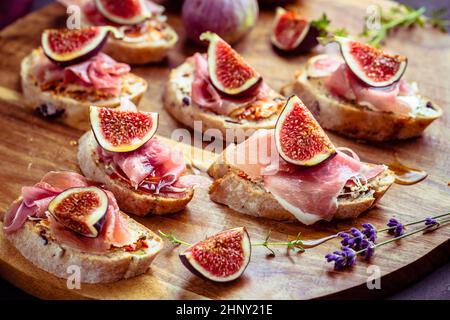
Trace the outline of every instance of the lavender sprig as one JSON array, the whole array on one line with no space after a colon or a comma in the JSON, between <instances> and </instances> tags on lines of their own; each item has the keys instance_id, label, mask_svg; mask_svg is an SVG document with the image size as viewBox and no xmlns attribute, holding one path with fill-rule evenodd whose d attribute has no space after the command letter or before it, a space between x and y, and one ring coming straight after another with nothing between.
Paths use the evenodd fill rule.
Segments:
<instances>
[{"instance_id":1,"label":"lavender sprig","mask_svg":"<svg viewBox=\"0 0 450 320\"><path fill-rule=\"evenodd\" d=\"M356 259L352 260L348 262L350 255L349 250L352 250L354 252L354 256L365 253L366 260L370 259L370 258L374 253L375 249L387 244L401 239L412 235L421 232L429 232L433 231L450 222L450 219L443 219L445 220L438 221L434 224L430 224L416 230L397 236L394 238L381 242L377 244L373 244L368 243L366 248L356 251L347 247L343 247L343 251L336 251L331 254L327 254L325 257L328 263L334 261L334 270L341 270L346 267L350 267L356 264Z\"/></svg>"},{"instance_id":2,"label":"lavender sprig","mask_svg":"<svg viewBox=\"0 0 450 320\"><path fill-rule=\"evenodd\" d=\"M398 237L404 234L404 232L405 226L396 219L394 218L390 218L387 224L388 228L389 226L388 233L395 236L396 237Z\"/></svg>"},{"instance_id":3,"label":"lavender sprig","mask_svg":"<svg viewBox=\"0 0 450 320\"><path fill-rule=\"evenodd\" d=\"M347 267L349 267L353 266L356 262L356 253L353 249L346 246L342 248L342 251L335 251L332 253L325 256L327 262L334 262L334 269L337 270L341 270Z\"/></svg>"}]
</instances>

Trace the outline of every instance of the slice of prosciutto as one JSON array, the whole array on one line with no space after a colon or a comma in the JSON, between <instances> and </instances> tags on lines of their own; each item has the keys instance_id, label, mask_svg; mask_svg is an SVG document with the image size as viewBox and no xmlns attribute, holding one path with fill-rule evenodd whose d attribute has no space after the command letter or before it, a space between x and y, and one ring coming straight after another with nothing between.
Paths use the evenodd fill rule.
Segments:
<instances>
[{"instance_id":1,"label":"slice of prosciutto","mask_svg":"<svg viewBox=\"0 0 450 320\"><path fill-rule=\"evenodd\" d=\"M232 98L222 93L215 88L211 82L208 68L208 64L206 56L196 52L193 57L189 58L193 60L195 72L194 73L194 79L192 83L192 101L202 108L209 110L217 114L224 115L228 115L244 105L249 104L257 100L261 100L269 95L270 89L262 80L260 83L255 89L238 99Z\"/></svg>"},{"instance_id":2,"label":"slice of prosciutto","mask_svg":"<svg viewBox=\"0 0 450 320\"><path fill-rule=\"evenodd\" d=\"M279 156L275 145L274 130L260 129L248 139L234 148L228 148L226 153L227 161L248 175L252 180L262 182L267 191L271 193L283 208L290 212L302 223L309 225L321 220L331 221L338 208L338 196L348 181L354 177L363 176L365 181L370 180L386 169L384 165L374 166L369 166L363 163L357 158L338 150L337 155L317 166L306 168L292 165L286 162Z\"/></svg>"},{"instance_id":3,"label":"slice of prosciutto","mask_svg":"<svg viewBox=\"0 0 450 320\"><path fill-rule=\"evenodd\" d=\"M121 247L134 244L140 236L129 230L127 222L119 213L119 208L114 197L110 192L105 190L108 196L109 201L108 210L105 218L105 222L98 237L94 238L84 237L66 228L55 220L47 211L49 202L56 196L68 188L89 186L93 184L82 176L76 173L70 172L49 172L43 177L41 181L31 187L22 187L22 199L14 203L7 212L4 219L4 230L7 234L11 234L19 230L28 219L38 218L41 219L48 219L51 234L55 237L57 242L82 251L100 253L105 252L111 248L111 246Z\"/></svg>"},{"instance_id":4,"label":"slice of prosciutto","mask_svg":"<svg viewBox=\"0 0 450 320\"><path fill-rule=\"evenodd\" d=\"M113 164L119 167L129 180L132 186L137 188L147 177L155 178L157 183L172 185L185 172L186 167L183 155L181 151L172 148L156 137L153 138L136 150L129 152L122 152L118 153L106 151L98 145L97 153L102 161L109 164ZM157 191L163 191L161 186Z\"/></svg>"},{"instance_id":5,"label":"slice of prosciutto","mask_svg":"<svg viewBox=\"0 0 450 320\"><path fill-rule=\"evenodd\" d=\"M115 173L129 181L132 187L137 188L145 184L145 189L154 193L179 193L190 187L206 185L204 177L197 175L184 175L186 169L186 165L183 153L179 150L168 145L156 137L154 137L139 148L130 152L121 152L119 153L107 151L97 144L97 153L100 160L114 169ZM119 110L136 112L137 108L128 98L121 98L120 103Z\"/></svg>"},{"instance_id":6,"label":"slice of prosciutto","mask_svg":"<svg viewBox=\"0 0 450 320\"><path fill-rule=\"evenodd\" d=\"M61 67L54 64L42 53L41 60L33 70L34 74L42 86L57 81L61 81L65 84L75 84L84 87L94 89L107 94L118 96L122 89L122 77L130 72L130 66L126 64L117 62L106 54L101 52L88 60L65 67Z\"/></svg>"},{"instance_id":7,"label":"slice of prosciutto","mask_svg":"<svg viewBox=\"0 0 450 320\"><path fill-rule=\"evenodd\" d=\"M416 102L416 99L403 99L407 96L414 96L416 92L405 80L401 80L387 87L377 88L369 86L363 83L355 76L347 65L341 59L326 55L322 55L309 65L308 70L308 75L314 78L322 78L327 89L332 93L348 100L354 100L359 104L367 107L370 109L382 112L391 112L403 115L410 115L417 106L408 101Z\"/></svg>"}]
</instances>

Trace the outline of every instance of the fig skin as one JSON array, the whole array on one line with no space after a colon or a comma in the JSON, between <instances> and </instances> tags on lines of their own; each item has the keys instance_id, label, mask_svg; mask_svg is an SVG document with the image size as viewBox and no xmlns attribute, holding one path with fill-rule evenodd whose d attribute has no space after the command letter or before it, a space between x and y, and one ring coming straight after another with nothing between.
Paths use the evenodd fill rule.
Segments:
<instances>
[{"instance_id":1,"label":"fig skin","mask_svg":"<svg viewBox=\"0 0 450 320\"><path fill-rule=\"evenodd\" d=\"M70 230L85 237L96 238L100 233L103 227L108 209L109 203L108 197L104 191L97 187L75 187L73 188L69 188L58 195L51 200L48 206L48 210L54 219ZM56 212L57 209L63 201L67 200L68 197L72 197L76 194L82 193L83 192L95 193L99 202L97 208L94 208L92 212L85 213L78 207L83 213L81 215L79 210L74 216L70 216L71 212L63 212L61 217L61 212ZM79 224L83 225L83 229L87 229L87 233L82 232L78 228ZM67 221L70 221L69 225Z\"/></svg>"},{"instance_id":2,"label":"fig skin","mask_svg":"<svg viewBox=\"0 0 450 320\"><path fill-rule=\"evenodd\" d=\"M237 97L245 95L255 89L262 79L261 75L240 56L228 43L215 33L205 32L200 37L201 40L209 41L208 51L208 68L211 81L215 88L222 93L230 96ZM225 86L219 79L217 76L220 70L216 60L217 50L221 44L222 49L229 50L225 53L235 57L240 64L239 68L245 68L252 73L252 76L247 78L245 82L239 87L230 88ZM230 67L227 63L224 67Z\"/></svg>"},{"instance_id":3,"label":"fig skin","mask_svg":"<svg viewBox=\"0 0 450 320\"><path fill-rule=\"evenodd\" d=\"M42 39L42 43L43 51L46 57L55 64L61 67L65 67L85 61L91 58L100 52L106 44L109 36L110 31L105 32L99 28L98 32L100 33L104 32L103 38L96 44L94 48L82 55L70 60L62 61L54 59L48 52L50 49L48 45Z\"/></svg>"},{"instance_id":4,"label":"fig skin","mask_svg":"<svg viewBox=\"0 0 450 320\"><path fill-rule=\"evenodd\" d=\"M280 114L275 127L275 141L278 152L281 158L287 162L297 166L306 167L311 167L316 166L328 160L337 153L336 149L326 134L312 114L298 97L294 95L288 99L284 108ZM287 142L282 136L281 132L288 120L288 116L295 112L296 107L303 112L299 115L303 117L301 123L297 123L294 127L290 126L290 129L294 128L294 132L289 132ZM292 155L292 151L300 151L299 149L293 150L292 149L286 150L286 147L302 148L301 151L305 151L308 146L315 149L310 150L310 157L306 159L295 159ZM307 136L303 136L299 137L295 135L300 130L306 130L312 133ZM315 140L316 144L311 144L311 139ZM317 147L317 143L321 143L320 148ZM287 153L291 151L291 156ZM295 140L296 137L299 141Z\"/></svg>"},{"instance_id":5,"label":"fig skin","mask_svg":"<svg viewBox=\"0 0 450 320\"><path fill-rule=\"evenodd\" d=\"M277 47L273 44L272 43L272 47L279 55L286 56L290 56L306 54L310 53L319 43L317 39L320 35L320 31L315 27L310 25L309 31L305 37L298 46L292 49L288 50L284 50Z\"/></svg>"},{"instance_id":6,"label":"fig skin","mask_svg":"<svg viewBox=\"0 0 450 320\"><path fill-rule=\"evenodd\" d=\"M243 239L241 243L248 243L249 249L247 253L243 249L244 253L244 260L245 266L241 268L238 272L230 276L224 278L220 280L216 278L217 279L210 278L199 271L195 268L189 260L185 253L191 248L197 245L198 243L194 244L184 251L183 253L179 254L180 259L182 263L190 272L199 277L208 280L216 282L227 282L234 281L241 277L241 276L245 271L251 259L251 247L250 238L247 231L245 227L240 228L234 228L237 229L241 229L243 234ZM218 235L231 230L225 230L220 232L215 235L208 238L208 239L213 238Z\"/></svg>"}]
</instances>

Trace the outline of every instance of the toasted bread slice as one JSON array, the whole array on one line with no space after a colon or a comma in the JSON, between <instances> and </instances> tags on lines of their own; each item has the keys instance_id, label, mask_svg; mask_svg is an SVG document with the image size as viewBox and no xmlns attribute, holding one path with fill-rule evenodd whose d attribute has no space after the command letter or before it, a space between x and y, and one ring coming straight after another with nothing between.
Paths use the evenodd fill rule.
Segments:
<instances>
[{"instance_id":1,"label":"toasted bread slice","mask_svg":"<svg viewBox=\"0 0 450 320\"><path fill-rule=\"evenodd\" d=\"M118 61L133 65L138 65L162 61L167 55L170 49L175 45L178 40L178 35L167 23L161 23L162 28L159 30L153 30L148 32L144 41L134 42L129 42L125 40L115 39L111 37L108 41L103 51Z\"/></svg>"},{"instance_id":2,"label":"toasted bread slice","mask_svg":"<svg viewBox=\"0 0 450 320\"><path fill-rule=\"evenodd\" d=\"M371 110L367 107L356 104L352 101L339 99L328 92L320 78L309 78L307 72L307 62L299 71L296 75L295 81L282 89L282 94L287 96L295 94L300 97L305 104L310 110L323 128L334 131L343 135L359 139L374 141L380 141L401 139L405 139L420 136L428 125L442 115L442 109L428 99L420 96L420 105L417 109L414 116L409 116L387 112L380 112Z\"/></svg>"},{"instance_id":3,"label":"toasted bread slice","mask_svg":"<svg viewBox=\"0 0 450 320\"><path fill-rule=\"evenodd\" d=\"M186 191L178 195L171 196L162 194L156 194L146 193L132 188L129 184L117 179L115 179L106 173L105 164L100 161L97 154L97 142L92 131L88 131L79 139L78 162L82 172L88 179L99 182L105 185L105 188L109 190L114 194L119 206L123 211L140 216L144 216L148 214L154 214L159 215L177 212L183 210L193 197L194 191L192 187L187 189Z\"/></svg>"},{"instance_id":4,"label":"toasted bread slice","mask_svg":"<svg viewBox=\"0 0 450 320\"><path fill-rule=\"evenodd\" d=\"M80 268L81 282L88 283L109 283L137 276L146 272L155 257L163 247L162 239L144 226L138 223L123 213L119 212L128 223L129 227L146 239L147 248L142 247L135 251L130 251L123 248L115 248L104 254L84 252L56 242L44 220L26 221L22 228L11 234L4 235L12 244L25 258L38 267L60 278L66 279L74 273L70 267L76 266Z\"/></svg>"},{"instance_id":5,"label":"toasted bread slice","mask_svg":"<svg viewBox=\"0 0 450 320\"><path fill-rule=\"evenodd\" d=\"M46 110L51 109L54 113L54 118L67 125L82 130L87 130L90 128L89 121L89 107L92 105L108 107L114 107L119 106L121 97L127 97L137 105L147 89L147 82L143 79L131 73L123 77L122 91L120 97L107 97L100 96L94 92L85 91L84 89L76 90L69 90L64 88L50 88L43 91L33 75L32 70L37 66L43 53L40 48L35 50L23 59L21 65L21 78L23 95L25 99L26 107L32 110L40 110L44 105ZM47 115L52 118L52 111Z\"/></svg>"},{"instance_id":6,"label":"toasted bread slice","mask_svg":"<svg viewBox=\"0 0 450 320\"><path fill-rule=\"evenodd\" d=\"M257 120L250 120L221 115L215 113L207 110L193 103L191 97L192 88L192 83L194 79L194 63L191 58L171 71L164 96L164 106L173 117L185 125L199 131L205 132L209 129L218 129L228 141L234 141L236 137L230 131L227 136L227 129L236 130L242 130L249 135L257 129L274 128L280 111L282 107L280 103L284 98L272 90L269 95L270 99L267 103L272 107L276 105L278 111L273 113L270 117ZM194 127L194 121L201 121L201 128Z\"/></svg>"},{"instance_id":7,"label":"toasted bread slice","mask_svg":"<svg viewBox=\"0 0 450 320\"><path fill-rule=\"evenodd\" d=\"M295 216L281 206L271 193L265 188L261 182L253 181L247 178L245 174L240 170L228 162L225 156L226 152L225 150L212 165L208 170L208 174L215 180L209 189L211 200L228 206L234 210L246 214L258 217L262 217L282 221L296 221ZM345 194L338 196L338 209L334 216L335 219L352 219L357 217L363 212L373 207L376 203L384 194L394 181L395 177L392 171L387 169L369 182L366 187L362 189L353 191L352 194ZM227 148L235 148L235 145L231 145Z\"/></svg>"}]
</instances>

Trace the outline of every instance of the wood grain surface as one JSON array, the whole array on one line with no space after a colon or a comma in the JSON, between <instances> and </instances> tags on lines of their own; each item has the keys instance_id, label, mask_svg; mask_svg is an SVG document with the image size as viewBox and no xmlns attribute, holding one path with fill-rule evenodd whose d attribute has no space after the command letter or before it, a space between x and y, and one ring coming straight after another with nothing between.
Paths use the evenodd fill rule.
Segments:
<instances>
[{"instance_id":1,"label":"wood grain surface","mask_svg":"<svg viewBox=\"0 0 450 320\"><path fill-rule=\"evenodd\" d=\"M310 250L303 254L287 253L285 248L278 248L276 257L269 257L263 248L254 247L249 267L241 278L231 283L217 284L195 277L181 265L177 254L182 248L173 247L168 241L148 273L137 278L106 285L82 285L81 290L68 290L65 280L58 279L32 266L0 234L0 276L31 294L43 298L132 299L301 299L325 297L361 298L385 294L413 281L450 257L450 228L446 227L436 232L415 236L386 246L379 250L371 261L381 269L383 290L368 290L366 286L368 263L360 262L351 270L336 272L324 259L324 255L338 247L338 240ZM141 218L137 220L152 229L173 233L185 241L194 242L226 228L246 225L253 242L263 241L268 231L272 229L272 240L281 241L300 232L305 239L316 238L368 222L380 227L392 216L407 221L448 211L450 207L449 187L450 175L450 115L450 36L430 30L412 30L398 32L387 40L387 49L410 56L406 78L417 81L422 92L441 105L445 112L443 117L431 125L422 138L400 142L368 144L329 134L336 145L349 147L356 151L364 161L379 163L393 161L396 154L403 163L428 171L429 177L421 183L411 186L394 185L377 206L354 221L319 223L313 227L305 227L298 223L288 224L245 216L210 201L206 189L198 189L193 200L185 211L170 216ZM82 132L43 120L21 109L19 73L21 59L39 44L42 30L48 27L64 26L65 10L55 3L22 19L0 32L0 122L0 182L2 186L0 194L0 212L5 211L10 203L19 195L22 186L35 184L48 170L77 170L75 142ZM268 41L273 15L273 11L262 11L257 26L236 48L265 78L267 82L277 90L293 79L294 72L307 57L279 57L272 49ZM160 112L160 125L158 134L168 137L180 125L167 114L162 107L161 97L170 70L199 49L181 40L166 61L160 64L133 68L133 72L149 80L149 89L140 105L140 109ZM355 33L361 30L362 18L370 1L317 0L298 5L305 14L315 18L325 11L335 27L345 27ZM184 40L184 32L179 17L170 14L169 21ZM204 159L194 159L206 166L213 157L209 155Z\"/></svg>"}]
</instances>

